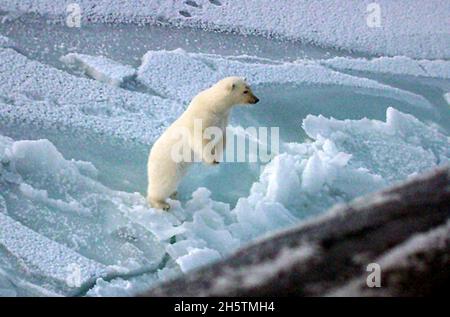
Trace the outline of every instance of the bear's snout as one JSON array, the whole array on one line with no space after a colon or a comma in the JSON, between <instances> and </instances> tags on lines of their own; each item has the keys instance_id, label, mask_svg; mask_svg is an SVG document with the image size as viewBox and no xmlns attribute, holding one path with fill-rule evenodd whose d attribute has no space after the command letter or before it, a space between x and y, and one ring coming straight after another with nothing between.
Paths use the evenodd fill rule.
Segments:
<instances>
[{"instance_id":1,"label":"bear's snout","mask_svg":"<svg viewBox=\"0 0 450 317\"><path fill-rule=\"evenodd\" d=\"M254 104L258 103L260 99L258 97L254 96L253 101L250 103Z\"/></svg>"}]
</instances>

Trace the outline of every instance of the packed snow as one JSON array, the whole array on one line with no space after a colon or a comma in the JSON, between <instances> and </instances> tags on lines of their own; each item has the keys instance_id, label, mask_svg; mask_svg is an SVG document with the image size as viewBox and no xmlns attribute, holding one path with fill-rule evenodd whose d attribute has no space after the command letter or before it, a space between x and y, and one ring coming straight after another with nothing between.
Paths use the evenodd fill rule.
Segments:
<instances>
[{"instance_id":1,"label":"packed snow","mask_svg":"<svg viewBox=\"0 0 450 317\"><path fill-rule=\"evenodd\" d=\"M330 207L406 179L450 160L450 114L448 110L450 85L448 18L450 9L445 1L411 1L407 4L381 0L381 27L371 28L367 26L367 6L371 1L284 1L253 0L120 2L98 1L94 7L88 0L77 1L83 11L82 23L95 29L93 22L109 22L127 35L120 23L130 22L197 27L207 30L238 31L226 38L243 45L258 35L310 42L322 46L383 55L365 57L341 56L331 53L316 59L222 54L221 48L195 52L163 46L148 48L126 61L114 59L114 46L101 47L99 55L85 53L81 44L58 49L41 47L39 54L28 47L19 31L3 37L3 26L18 27L12 21L30 18L29 13L40 13L46 19L65 20L68 1L0 1L0 131L0 296L43 295L131 296L161 282L223 258L256 238L318 216ZM234 109L230 129L240 135L249 135L247 127L280 127L280 147L269 163L222 164L215 168L195 166L180 186L178 200L170 200L171 210L167 213L147 207L145 200L147 154L152 144L167 126L181 114L193 96L229 74L245 77L261 100L257 106ZM313 249L300 249L286 259L295 263L297 258L313 256ZM265 266L246 280L253 285L267 272ZM265 140L250 139L256 144L267 146ZM46 63L43 54L55 59Z\"/></svg>"},{"instance_id":2,"label":"packed snow","mask_svg":"<svg viewBox=\"0 0 450 317\"><path fill-rule=\"evenodd\" d=\"M95 6L88 0L77 0L82 15L81 23L103 22L116 23L141 23L177 25L245 34L258 34L274 38L292 39L324 46L367 52L372 54L403 55L415 58L450 58L448 44L450 40L448 21L450 10L447 0L424 1L420 0L399 1L383 0L374 1L370 0L329 0L325 2L320 0L281 0L277 1L267 0L227 0L213 1L205 0L183 1L174 0L152 1L129 0L112 4L108 0L96 1ZM64 21L68 18L67 5L74 2L70 0L59 1L39 0L30 1L16 0L0 0L0 7L14 17L15 12L33 12Z\"/></svg>"}]
</instances>

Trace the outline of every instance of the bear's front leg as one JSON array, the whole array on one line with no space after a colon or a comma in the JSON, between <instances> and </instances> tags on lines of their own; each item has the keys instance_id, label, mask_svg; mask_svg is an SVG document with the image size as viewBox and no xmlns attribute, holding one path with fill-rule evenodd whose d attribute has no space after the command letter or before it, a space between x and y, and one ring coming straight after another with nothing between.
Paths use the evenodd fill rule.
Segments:
<instances>
[{"instance_id":1,"label":"bear's front leg","mask_svg":"<svg viewBox=\"0 0 450 317\"><path fill-rule=\"evenodd\" d=\"M217 145L216 146L211 149L213 150L208 150L208 149L204 147L203 160L206 164L211 165L218 165L219 163L216 153Z\"/></svg>"}]
</instances>

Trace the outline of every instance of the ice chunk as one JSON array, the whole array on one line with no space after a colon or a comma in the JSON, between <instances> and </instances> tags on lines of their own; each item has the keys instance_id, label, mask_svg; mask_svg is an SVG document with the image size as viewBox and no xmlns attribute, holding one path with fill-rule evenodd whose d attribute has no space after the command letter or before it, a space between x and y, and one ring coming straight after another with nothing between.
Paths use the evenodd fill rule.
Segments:
<instances>
[{"instance_id":1,"label":"ice chunk","mask_svg":"<svg viewBox=\"0 0 450 317\"><path fill-rule=\"evenodd\" d=\"M135 278L132 278L129 280L121 278L114 279L111 281L106 281L103 279L98 279L94 287L88 291L87 295L91 297L115 297L119 296L123 297L128 296L134 296L141 292L145 291L155 284L156 280L155 274L144 274L139 279Z\"/></svg>"},{"instance_id":2,"label":"ice chunk","mask_svg":"<svg viewBox=\"0 0 450 317\"><path fill-rule=\"evenodd\" d=\"M294 158L286 154L282 154L275 157L271 164L267 168L264 172L267 176L268 186L266 195L269 201L283 203L281 204L286 204L293 199L293 196L298 194L298 190L300 186L300 181L297 174L291 172L296 169L296 162Z\"/></svg>"},{"instance_id":3,"label":"ice chunk","mask_svg":"<svg viewBox=\"0 0 450 317\"><path fill-rule=\"evenodd\" d=\"M186 272L199 267L218 260L221 258L220 254L215 250L210 249L206 248L201 249L197 248L192 248L188 253L188 254L178 258L176 261L179 265L182 271Z\"/></svg>"},{"instance_id":4,"label":"ice chunk","mask_svg":"<svg viewBox=\"0 0 450 317\"><path fill-rule=\"evenodd\" d=\"M180 240L182 241L178 241L173 244L168 245L166 249L168 253L171 257L175 259L187 254L188 254L189 250L193 248L202 248L206 247L206 242L202 240Z\"/></svg>"},{"instance_id":5,"label":"ice chunk","mask_svg":"<svg viewBox=\"0 0 450 317\"><path fill-rule=\"evenodd\" d=\"M93 56L75 53L70 53L61 57L60 61L72 67L77 68L92 78L105 83L118 87L122 85L125 81L134 77L136 72L134 68L130 66L121 64L103 56Z\"/></svg>"},{"instance_id":6,"label":"ice chunk","mask_svg":"<svg viewBox=\"0 0 450 317\"><path fill-rule=\"evenodd\" d=\"M138 70L138 78L142 83L156 91L161 95L173 98L182 101L187 101L194 97L198 92L207 88L209 83L214 82L218 77L213 66L204 61L198 59L194 59L187 53L181 49L171 51L150 51L145 54L142 59L142 63ZM168 63L172 63L169 69Z\"/></svg>"},{"instance_id":7,"label":"ice chunk","mask_svg":"<svg viewBox=\"0 0 450 317\"><path fill-rule=\"evenodd\" d=\"M118 206L122 213L135 222L138 223L157 237L161 241L169 240L171 238L177 235L184 233L185 229L180 225L181 223L179 219L174 215L174 211L164 214L159 210L151 209L149 210L146 206L144 199L140 199L140 203L131 205L131 209L129 204L119 203Z\"/></svg>"},{"instance_id":8,"label":"ice chunk","mask_svg":"<svg viewBox=\"0 0 450 317\"><path fill-rule=\"evenodd\" d=\"M348 153L352 153L352 165L366 168L388 180L392 181L404 179L418 170L422 171L447 161L450 156L450 143L449 138L431 127L426 125L410 115L402 113L392 108L388 108L386 123L374 120L364 119L359 121L327 119L321 116L308 116L303 122L303 126L307 134L314 139L322 137L333 140L337 147Z\"/></svg>"},{"instance_id":9,"label":"ice chunk","mask_svg":"<svg viewBox=\"0 0 450 317\"><path fill-rule=\"evenodd\" d=\"M416 60L403 56L397 56L393 57L383 57L375 58L370 60L363 58L336 57L331 59L325 60L321 62L324 65L330 66L335 69L344 70L351 70L366 71L380 73L386 73L398 75L406 75L430 77L449 79L450 77L450 62L443 60Z\"/></svg>"},{"instance_id":10,"label":"ice chunk","mask_svg":"<svg viewBox=\"0 0 450 317\"><path fill-rule=\"evenodd\" d=\"M121 296L119 297L128 296L134 296L141 294L149 289L157 283L163 282L181 273L179 269L171 267L166 267L166 268L159 270L155 273L148 273L127 279L121 278L117 278L110 281L107 281L101 278L96 281L96 285L87 292L87 296L96 297L102 297Z\"/></svg>"}]
</instances>

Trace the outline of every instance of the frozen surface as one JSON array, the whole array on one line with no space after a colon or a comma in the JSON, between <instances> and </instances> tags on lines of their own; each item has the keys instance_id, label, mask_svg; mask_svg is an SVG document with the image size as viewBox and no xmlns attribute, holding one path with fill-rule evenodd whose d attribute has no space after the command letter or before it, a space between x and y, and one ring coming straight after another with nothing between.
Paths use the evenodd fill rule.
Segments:
<instances>
[{"instance_id":1,"label":"frozen surface","mask_svg":"<svg viewBox=\"0 0 450 317\"><path fill-rule=\"evenodd\" d=\"M67 1L0 1L0 13L5 24L0 24L0 39L0 225L0 265L0 295L81 295L96 296L133 295L155 284L219 259L258 237L316 216L333 205L379 189L450 160L449 66L447 22L450 10L445 1L381 1L382 24L380 28L369 28L366 22L368 1L278 1L254 0L117 2L103 1L78 1L83 11L83 27L79 29L49 27L46 18L65 19ZM179 188L179 200L171 200L172 212L166 213L147 207L144 197L146 184L145 167L149 148L162 131L179 115L198 91L229 75L245 76L261 100L257 106L236 108L231 119L232 131L246 135L245 127L278 126L280 130L280 149L268 164L222 164L214 169L196 165ZM322 51L315 57L276 52L286 44L273 38L298 40L319 45L385 55L380 57L349 54L343 57L332 51ZM193 30L164 28L168 24L238 32L225 35L205 32L193 37ZM160 25L150 33L118 22L142 22ZM305 247L299 254L287 255L283 259L294 264L297 258L314 256L314 250ZM267 272L263 265L245 282L257 284ZM44 14L36 24L25 25L32 12ZM273 40L272 47L251 34L264 35ZM90 22L110 21L111 35L106 26ZM58 59L62 56L75 67L70 69Z\"/></svg>"},{"instance_id":2,"label":"frozen surface","mask_svg":"<svg viewBox=\"0 0 450 317\"><path fill-rule=\"evenodd\" d=\"M117 87L121 86L126 80L130 80L135 74L135 69L127 65L123 65L105 57L101 56L91 56L83 54L71 53L60 58L61 61L71 67L76 68L85 73L90 77L99 81L104 82Z\"/></svg>"},{"instance_id":3,"label":"frozen surface","mask_svg":"<svg viewBox=\"0 0 450 317\"><path fill-rule=\"evenodd\" d=\"M322 1L318 0L311 1L303 0L296 1L286 0L275 1L267 0L243 0L239 1L227 0L213 1L205 0L185 1L171 0L144 2L137 0L123 2L97 1L93 7L91 0L80 0L78 2L85 18L82 23L93 21L109 22L166 23L174 25L197 27L213 30L232 31L248 34L256 34L304 41L320 45L367 52L374 54L403 55L416 58L450 58L448 47L449 39L448 19L450 15L450 8L446 0L423 1L419 0L401 1L379 0L377 10L368 5L374 2L370 0L350 0L343 2L339 0ZM25 1L21 0L1 0L0 9L13 12L36 12L54 17L61 20L66 18L66 7L72 1L66 0L57 2L46 0ZM379 8L379 23L370 23Z\"/></svg>"}]
</instances>

